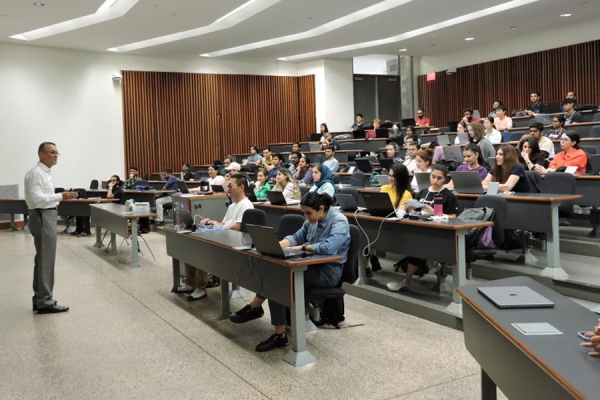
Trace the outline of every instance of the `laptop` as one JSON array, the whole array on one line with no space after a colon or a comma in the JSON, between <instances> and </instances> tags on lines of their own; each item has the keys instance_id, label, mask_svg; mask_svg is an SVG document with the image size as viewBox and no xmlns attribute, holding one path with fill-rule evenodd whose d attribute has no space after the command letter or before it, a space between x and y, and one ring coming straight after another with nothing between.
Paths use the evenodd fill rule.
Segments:
<instances>
[{"instance_id":1,"label":"laptop","mask_svg":"<svg viewBox=\"0 0 600 400\"><path fill-rule=\"evenodd\" d=\"M561 113L562 111L561 105L559 101L555 101L551 102L543 103L544 109L544 113L549 114Z\"/></svg>"},{"instance_id":2,"label":"laptop","mask_svg":"<svg viewBox=\"0 0 600 400\"><path fill-rule=\"evenodd\" d=\"M469 140L469 134L465 132L460 132L456 134L459 140L459 144L464 145L468 144Z\"/></svg>"},{"instance_id":3,"label":"laptop","mask_svg":"<svg viewBox=\"0 0 600 400\"><path fill-rule=\"evenodd\" d=\"M310 134L309 141L319 141L322 136L322 134L320 133L312 133L314 134Z\"/></svg>"},{"instance_id":4,"label":"laptop","mask_svg":"<svg viewBox=\"0 0 600 400\"><path fill-rule=\"evenodd\" d=\"M450 145L450 140L448 135L438 135L437 138L437 143L442 146Z\"/></svg>"},{"instance_id":5,"label":"laptop","mask_svg":"<svg viewBox=\"0 0 600 400\"><path fill-rule=\"evenodd\" d=\"M390 179L389 175L376 175L376 179L378 183L380 186L387 185L390 183Z\"/></svg>"},{"instance_id":6,"label":"laptop","mask_svg":"<svg viewBox=\"0 0 600 400\"><path fill-rule=\"evenodd\" d=\"M390 170L392 165L394 164L393 159L389 158L381 158L379 161L381 168L386 170L388 171Z\"/></svg>"},{"instance_id":7,"label":"laptop","mask_svg":"<svg viewBox=\"0 0 600 400\"><path fill-rule=\"evenodd\" d=\"M474 171L464 171L460 172L454 171L451 174L455 192L459 193L472 194L481 194L486 193L481 183L480 177L478 172Z\"/></svg>"},{"instance_id":8,"label":"laptop","mask_svg":"<svg viewBox=\"0 0 600 400\"><path fill-rule=\"evenodd\" d=\"M221 193L225 192L225 191L222 185L210 185L211 189L211 191L217 193Z\"/></svg>"},{"instance_id":9,"label":"laptop","mask_svg":"<svg viewBox=\"0 0 600 400\"><path fill-rule=\"evenodd\" d=\"M462 148L459 146L444 146L443 149L444 160L448 161L453 160L457 162L458 163L462 163L463 161Z\"/></svg>"},{"instance_id":10,"label":"laptop","mask_svg":"<svg viewBox=\"0 0 600 400\"><path fill-rule=\"evenodd\" d=\"M299 205L301 201L297 200L286 200L282 192L272 190L267 192L267 197L269 201L272 205Z\"/></svg>"},{"instance_id":11,"label":"laptop","mask_svg":"<svg viewBox=\"0 0 600 400\"><path fill-rule=\"evenodd\" d=\"M320 142L309 142L309 151L312 152L317 152L321 151Z\"/></svg>"},{"instance_id":12,"label":"laptop","mask_svg":"<svg viewBox=\"0 0 600 400\"><path fill-rule=\"evenodd\" d=\"M368 173L372 172L373 169L370 160L363 158L362 159L359 158L355 159L356 167L356 168L364 173Z\"/></svg>"},{"instance_id":13,"label":"laptop","mask_svg":"<svg viewBox=\"0 0 600 400\"><path fill-rule=\"evenodd\" d=\"M401 122L403 127L411 126L415 126L416 124L415 119L413 118L405 118L407 119L402 119Z\"/></svg>"},{"instance_id":14,"label":"laptop","mask_svg":"<svg viewBox=\"0 0 600 400\"><path fill-rule=\"evenodd\" d=\"M431 173L429 172L416 172L415 175L417 183L418 189L419 191L423 190L428 189L431 184L430 181L430 177Z\"/></svg>"},{"instance_id":15,"label":"laptop","mask_svg":"<svg viewBox=\"0 0 600 400\"><path fill-rule=\"evenodd\" d=\"M306 257L314 253L287 249L281 247L273 228L259 225L247 224L246 228L252 239L252 241L257 251L262 254L281 259L287 259L295 257Z\"/></svg>"},{"instance_id":16,"label":"laptop","mask_svg":"<svg viewBox=\"0 0 600 400\"><path fill-rule=\"evenodd\" d=\"M478 291L500 309L523 308L552 308L556 304L545 297L539 294L530 288L525 286L502 286L500 287L478 287Z\"/></svg>"},{"instance_id":17,"label":"laptop","mask_svg":"<svg viewBox=\"0 0 600 400\"><path fill-rule=\"evenodd\" d=\"M358 130L354 131L353 136L354 139L364 139L366 138L366 134L364 129L362 130Z\"/></svg>"},{"instance_id":18,"label":"laptop","mask_svg":"<svg viewBox=\"0 0 600 400\"><path fill-rule=\"evenodd\" d=\"M188 188L186 183L182 181L177 181L177 185L179 190L182 194L188 194L189 192Z\"/></svg>"},{"instance_id":19,"label":"laptop","mask_svg":"<svg viewBox=\"0 0 600 400\"><path fill-rule=\"evenodd\" d=\"M457 127L460 121L451 121L447 123L449 131L450 132L457 132Z\"/></svg>"},{"instance_id":20,"label":"laptop","mask_svg":"<svg viewBox=\"0 0 600 400\"><path fill-rule=\"evenodd\" d=\"M376 129L375 132L375 137L378 138L389 138L389 130L387 129Z\"/></svg>"},{"instance_id":21,"label":"laptop","mask_svg":"<svg viewBox=\"0 0 600 400\"><path fill-rule=\"evenodd\" d=\"M338 193L335 197L339 207L343 211L353 212L357 210L361 211L365 209L364 207L358 207L353 195L345 193Z\"/></svg>"},{"instance_id":22,"label":"laptop","mask_svg":"<svg viewBox=\"0 0 600 400\"><path fill-rule=\"evenodd\" d=\"M359 192L362 196L365 203L366 207L368 213L374 216L385 217L391 216L395 217L395 210L392 204L389 194L384 192Z\"/></svg>"}]
</instances>

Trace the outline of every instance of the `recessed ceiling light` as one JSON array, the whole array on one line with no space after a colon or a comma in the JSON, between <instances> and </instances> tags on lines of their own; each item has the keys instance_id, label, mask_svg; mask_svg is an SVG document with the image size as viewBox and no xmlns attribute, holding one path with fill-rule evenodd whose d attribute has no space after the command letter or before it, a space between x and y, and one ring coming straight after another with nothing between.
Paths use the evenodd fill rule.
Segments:
<instances>
[{"instance_id":1,"label":"recessed ceiling light","mask_svg":"<svg viewBox=\"0 0 600 400\"><path fill-rule=\"evenodd\" d=\"M46 4L39 2L37 2L32 4L36 7L44 7L45 5Z\"/></svg>"},{"instance_id":2,"label":"recessed ceiling light","mask_svg":"<svg viewBox=\"0 0 600 400\"><path fill-rule=\"evenodd\" d=\"M468 37L463 40L467 41L471 41L475 39L472 37Z\"/></svg>"},{"instance_id":3,"label":"recessed ceiling light","mask_svg":"<svg viewBox=\"0 0 600 400\"><path fill-rule=\"evenodd\" d=\"M277 58L277 60L283 61L287 61L287 58L285 57L279 57L281 58Z\"/></svg>"},{"instance_id":4,"label":"recessed ceiling light","mask_svg":"<svg viewBox=\"0 0 600 400\"><path fill-rule=\"evenodd\" d=\"M199 56L206 57L211 57L211 55L207 53L204 53Z\"/></svg>"},{"instance_id":5,"label":"recessed ceiling light","mask_svg":"<svg viewBox=\"0 0 600 400\"><path fill-rule=\"evenodd\" d=\"M509 28L510 30L514 30L517 29L517 26L510 26Z\"/></svg>"},{"instance_id":6,"label":"recessed ceiling light","mask_svg":"<svg viewBox=\"0 0 600 400\"><path fill-rule=\"evenodd\" d=\"M563 14L560 14L560 17L569 17L573 14L567 13Z\"/></svg>"},{"instance_id":7,"label":"recessed ceiling light","mask_svg":"<svg viewBox=\"0 0 600 400\"><path fill-rule=\"evenodd\" d=\"M407 50L405 47L404 49L400 49L397 51L402 52L406 52Z\"/></svg>"}]
</instances>

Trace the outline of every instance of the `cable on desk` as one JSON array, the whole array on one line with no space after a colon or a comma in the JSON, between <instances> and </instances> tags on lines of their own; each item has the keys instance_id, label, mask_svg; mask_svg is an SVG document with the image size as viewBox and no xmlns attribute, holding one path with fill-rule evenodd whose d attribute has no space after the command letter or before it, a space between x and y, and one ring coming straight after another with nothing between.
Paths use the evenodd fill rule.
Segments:
<instances>
[{"instance_id":1,"label":"cable on desk","mask_svg":"<svg viewBox=\"0 0 600 400\"><path fill-rule=\"evenodd\" d=\"M354 217L357 225L358 227L365 236L367 239L367 245L363 248L362 253L363 257L368 257L370 253L370 246L371 246L376 243L380 235L381 229L383 224L386 220L386 219L392 215L395 215L395 211L392 212L385 216L382 220L379 226L378 230L377 235L373 242L370 242L368 236L366 232L362 227L357 217L358 209L354 212Z\"/></svg>"}]
</instances>

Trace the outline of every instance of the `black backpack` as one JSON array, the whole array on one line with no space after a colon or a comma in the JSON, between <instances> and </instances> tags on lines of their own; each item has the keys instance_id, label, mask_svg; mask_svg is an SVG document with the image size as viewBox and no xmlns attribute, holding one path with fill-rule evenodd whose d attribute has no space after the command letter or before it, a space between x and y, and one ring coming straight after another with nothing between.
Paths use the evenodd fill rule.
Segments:
<instances>
[{"instance_id":1,"label":"black backpack","mask_svg":"<svg viewBox=\"0 0 600 400\"><path fill-rule=\"evenodd\" d=\"M483 207L479 208L468 208L464 210L460 214L457 218L464 220L491 221L493 221L495 216L495 212L493 208L489 207ZM473 228L469 229L465 237L465 245L467 249L477 248L479 238L484 232L488 228L492 228L491 226L489 227L481 227Z\"/></svg>"}]
</instances>

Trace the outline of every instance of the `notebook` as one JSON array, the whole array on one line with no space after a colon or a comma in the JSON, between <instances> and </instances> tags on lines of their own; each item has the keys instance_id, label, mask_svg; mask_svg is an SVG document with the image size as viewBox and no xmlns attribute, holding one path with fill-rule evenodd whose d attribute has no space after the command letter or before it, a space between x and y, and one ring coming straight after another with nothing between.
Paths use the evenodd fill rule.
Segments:
<instances>
[{"instance_id":1,"label":"notebook","mask_svg":"<svg viewBox=\"0 0 600 400\"><path fill-rule=\"evenodd\" d=\"M359 192L362 196L365 203L366 207L368 213L374 216L386 217L391 216L395 217L395 210L392 204L390 197L388 193L374 192Z\"/></svg>"},{"instance_id":2,"label":"notebook","mask_svg":"<svg viewBox=\"0 0 600 400\"><path fill-rule=\"evenodd\" d=\"M252 241L257 251L262 254L282 259L287 259L295 257L306 257L312 255L313 253L282 248L272 227L269 227L257 225L247 224L246 228L252 239Z\"/></svg>"},{"instance_id":3,"label":"notebook","mask_svg":"<svg viewBox=\"0 0 600 400\"><path fill-rule=\"evenodd\" d=\"M479 292L499 308L503 309L518 308L552 308L556 304L528 287L524 286L507 286L493 287L489 287L478 287Z\"/></svg>"},{"instance_id":4,"label":"notebook","mask_svg":"<svg viewBox=\"0 0 600 400\"><path fill-rule=\"evenodd\" d=\"M301 201L297 200L286 200L282 192L272 190L267 192L267 197L269 201L272 205L299 205Z\"/></svg>"}]
</instances>

